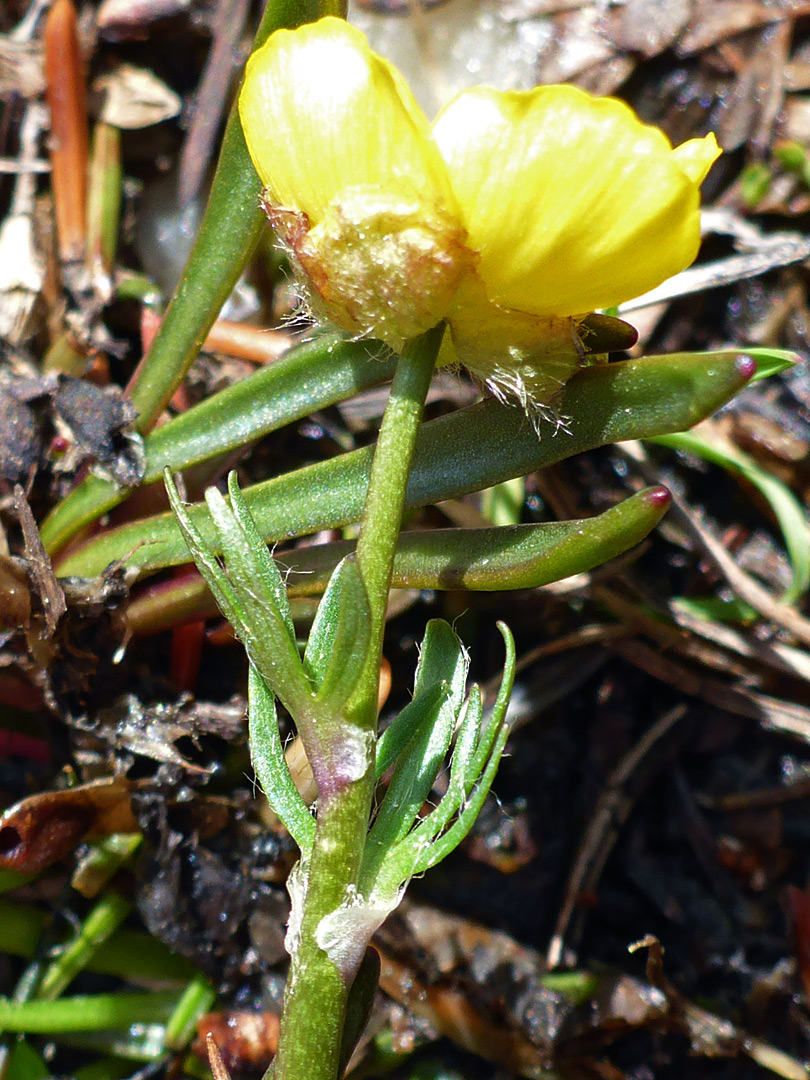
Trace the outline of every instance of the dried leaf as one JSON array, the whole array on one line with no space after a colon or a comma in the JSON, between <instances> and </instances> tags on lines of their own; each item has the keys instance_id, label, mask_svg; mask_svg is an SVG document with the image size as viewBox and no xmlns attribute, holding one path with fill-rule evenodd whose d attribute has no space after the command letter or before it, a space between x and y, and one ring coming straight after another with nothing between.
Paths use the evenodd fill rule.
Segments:
<instances>
[{"instance_id":1,"label":"dried leaf","mask_svg":"<svg viewBox=\"0 0 810 1080\"><path fill-rule=\"evenodd\" d=\"M28 628L31 612L31 596L27 576L19 561L0 552L0 630L14 630Z\"/></svg>"},{"instance_id":2,"label":"dried leaf","mask_svg":"<svg viewBox=\"0 0 810 1080\"><path fill-rule=\"evenodd\" d=\"M629 0L615 11L615 16L609 25L607 31L617 48L639 53L648 58L655 57L673 44L692 16L695 0Z\"/></svg>"},{"instance_id":3,"label":"dried leaf","mask_svg":"<svg viewBox=\"0 0 810 1080\"><path fill-rule=\"evenodd\" d=\"M787 60L792 28L788 20L767 25L735 39L735 47L741 58L741 70L732 90L727 97L716 132L718 140L724 150L729 151L748 143L761 152L765 151L771 142L773 126L782 108L784 97L784 68Z\"/></svg>"},{"instance_id":4,"label":"dried leaf","mask_svg":"<svg viewBox=\"0 0 810 1080\"><path fill-rule=\"evenodd\" d=\"M213 1035L209 1032L206 1037L206 1048L207 1056L210 1068L215 1080L230 1080L230 1075L225 1066L214 1039Z\"/></svg>"},{"instance_id":5,"label":"dried leaf","mask_svg":"<svg viewBox=\"0 0 810 1080\"><path fill-rule=\"evenodd\" d=\"M588 6L579 10L559 15L555 21L555 33L550 36L547 44L538 57L538 81L544 83L557 83L575 79L597 64L608 61L613 57L614 49L603 33L602 15L596 6Z\"/></svg>"},{"instance_id":6,"label":"dried leaf","mask_svg":"<svg viewBox=\"0 0 810 1080\"><path fill-rule=\"evenodd\" d=\"M796 956L798 961L798 968L806 996L810 994L810 892L789 885L786 894L792 917Z\"/></svg>"},{"instance_id":7,"label":"dried leaf","mask_svg":"<svg viewBox=\"0 0 810 1080\"><path fill-rule=\"evenodd\" d=\"M21 40L0 34L0 98L7 98L13 94L19 94L28 99L37 97L43 93L45 88L45 79L42 43Z\"/></svg>"},{"instance_id":8,"label":"dried leaf","mask_svg":"<svg viewBox=\"0 0 810 1080\"><path fill-rule=\"evenodd\" d=\"M98 781L63 791L48 792L29 797L8 810L0 818L0 867L23 873L36 874L70 854L81 841L115 833L137 831L137 825L130 806L128 785L122 779Z\"/></svg>"},{"instance_id":9,"label":"dried leaf","mask_svg":"<svg viewBox=\"0 0 810 1080\"><path fill-rule=\"evenodd\" d=\"M9 214L0 226L0 337L15 342L21 341L28 333L30 317L37 299L42 289L44 277L44 263L35 243L34 228L31 216L26 213Z\"/></svg>"},{"instance_id":10,"label":"dried leaf","mask_svg":"<svg viewBox=\"0 0 810 1080\"><path fill-rule=\"evenodd\" d=\"M26 483L30 481L36 468L42 450L40 425L35 411L26 399L27 395L21 391L20 381L0 377L0 481L5 481L9 484Z\"/></svg>"},{"instance_id":11,"label":"dried leaf","mask_svg":"<svg viewBox=\"0 0 810 1080\"><path fill-rule=\"evenodd\" d=\"M227 862L200 844L194 836L184 839L178 832L166 831L144 878L140 881L137 896L138 909L150 933L164 942L174 951L191 960L207 974L227 979L242 963L242 952L236 944L236 935L256 901L252 885L244 872L244 862L231 858Z\"/></svg>"},{"instance_id":12,"label":"dried leaf","mask_svg":"<svg viewBox=\"0 0 810 1080\"><path fill-rule=\"evenodd\" d=\"M243 708L221 708L220 713L211 718L211 726L207 725L206 706L201 705L199 720L193 703L186 709L183 702L156 703L148 706L143 705L133 693L121 696L112 706L100 710L92 725L82 721L81 725L115 749L124 768L133 756L140 756L202 775L213 772L217 767L216 761L208 767L191 762L176 749L175 742L181 739L188 739L206 731L229 735L244 734ZM216 712L216 706L207 706L208 711Z\"/></svg>"},{"instance_id":13,"label":"dried leaf","mask_svg":"<svg viewBox=\"0 0 810 1080\"><path fill-rule=\"evenodd\" d=\"M93 84L93 91L105 94L99 118L104 122L118 128L129 130L146 128L178 115L182 107L182 99L151 71L128 64L121 64L112 72L98 77Z\"/></svg>"},{"instance_id":14,"label":"dried leaf","mask_svg":"<svg viewBox=\"0 0 810 1080\"><path fill-rule=\"evenodd\" d=\"M14 488L16 508L23 535L25 556L28 571L38 594L48 637L52 637L59 621L66 609L66 602L64 593L56 578L51 561L44 548L34 519L22 489L19 485Z\"/></svg>"},{"instance_id":15,"label":"dried leaf","mask_svg":"<svg viewBox=\"0 0 810 1080\"><path fill-rule=\"evenodd\" d=\"M127 487L136 485L143 475L145 456L142 439L130 429L137 415L135 409L119 388L114 386L99 387L85 380L62 376L54 397L54 409L75 442L74 452L84 457L92 456L99 470L111 476L117 484Z\"/></svg>"},{"instance_id":16,"label":"dried leaf","mask_svg":"<svg viewBox=\"0 0 810 1080\"><path fill-rule=\"evenodd\" d=\"M280 1024L278 1015L267 1011L255 1012L229 1010L206 1014L197 1023L198 1038L192 1046L192 1052L203 1061L211 1059L212 1071L218 1080L220 1075L213 1066L216 1059L211 1051L212 1045L219 1060L217 1064L223 1069L221 1076L263 1073L274 1057L278 1044Z\"/></svg>"},{"instance_id":17,"label":"dried leaf","mask_svg":"<svg viewBox=\"0 0 810 1080\"><path fill-rule=\"evenodd\" d=\"M678 43L677 54L684 57L704 50L744 31L792 16L796 17L810 12L810 2L806 0L783 0L777 3L761 3L743 0L713 0L713 3L699 3L695 9L695 17Z\"/></svg>"},{"instance_id":18,"label":"dried leaf","mask_svg":"<svg viewBox=\"0 0 810 1080\"><path fill-rule=\"evenodd\" d=\"M150 24L161 19L173 17L187 10L191 5L191 0L102 0L96 15L96 24L99 30L107 39L118 40L142 40L147 38Z\"/></svg>"}]
</instances>

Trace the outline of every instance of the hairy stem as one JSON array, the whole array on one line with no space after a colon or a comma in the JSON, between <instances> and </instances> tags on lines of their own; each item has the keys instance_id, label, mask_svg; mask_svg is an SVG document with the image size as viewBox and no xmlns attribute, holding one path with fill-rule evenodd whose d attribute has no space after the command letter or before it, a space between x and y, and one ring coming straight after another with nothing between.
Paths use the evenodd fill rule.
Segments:
<instances>
[{"instance_id":1,"label":"hairy stem","mask_svg":"<svg viewBox=\"0 0 810 1080\"><path fill-rule=\"evenodd\" d=\"M439 327L408 345L400 358L374 456L356 553L371 608L372 644L356 690L342 717L332 717L327 735L339 755L341 743L353 741L364 748L366 760L360 776L335 785L320 799L313 850L306 865L301 866L297 886L293 886L294 920L300 915L300 926L294 948L283 1013L279 1047L272 1073L274 1080L336 1080L340 1066L343 1028L349 991L366 949L367 937L360 932L346 942L347 949L329 954L316 941L323 919L338 910L356 884L368 828L374 784L374 741L376 736L378 679L387 600L413 450L443 329Z\"/></svg>"}]
</instances>

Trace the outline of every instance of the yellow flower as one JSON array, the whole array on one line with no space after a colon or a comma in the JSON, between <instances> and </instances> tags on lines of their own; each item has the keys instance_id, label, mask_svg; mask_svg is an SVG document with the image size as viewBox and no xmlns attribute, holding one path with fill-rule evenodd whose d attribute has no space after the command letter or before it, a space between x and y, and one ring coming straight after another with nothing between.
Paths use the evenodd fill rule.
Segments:
<instances>
[{"instance_id":1,"label":"yellow flower","mask_svg":"<svg viewBox=\"0 0 810 1080\"><path fill-rule=\"evenodd\" d=\"M661 130L642 123L625 103L609 98L595 98L571 86L542 86L526 92L501 92L482 87L462 92L442 110L431 128L397 69L371 51L363 34L341 20L329 17L292 31L278 31L249 59L239 112L249 149L265 190L265 208L309 282L313 306L349 333L378 337L394 348L446 318L451 332L442 359L462 361L497 391L542 408L580 365L588 344L582 317L643 293L692 263L699 246L699 186L720 151L712 135L673 148Z\"/></svg>"}]
</instances>

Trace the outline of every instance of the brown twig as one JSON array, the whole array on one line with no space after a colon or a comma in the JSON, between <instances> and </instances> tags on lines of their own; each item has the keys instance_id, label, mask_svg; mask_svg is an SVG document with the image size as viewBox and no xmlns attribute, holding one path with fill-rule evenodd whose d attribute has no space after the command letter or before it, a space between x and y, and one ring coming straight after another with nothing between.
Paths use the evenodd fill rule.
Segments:
<instances>
[{"instance_id":1,"label":"brown twig","mask_svg":"<svg viewBox=\"0 0 810 1080\"><path fill-rule=\"evenodd\" d=\"M230 1075L222 1059L213 1035L209 1032L206 1036L206 1044L210 1068L215 1080L230 1080Z\"/></svg>"},{"instance_id":2,"label":"brown twig","mask_svg":"<svg viewBox=\"0 0 810 1080\"><path fill-rule=\"evenodd\" d=\"M702 550L707 559L713 564L737 596L751 606L760 614L780 626L805 645L810 645L810 620L805 619L797 610L776 598L738 565L719 539L703 524L685 502L676 493L672 493L671 514L690 534ZM622 444L628 456L634 460L646 478L657 477L646 452L640 443L629 442Z\"/></svg>"},{"instance_id":3,"label":"brown twig","mask_svg":"<svg viewBox=\"0 0 810 1080\"><path fill-rule=\"evenodd\" d=\"M219 0L213 28L213 41L196 98L191 122L181 155L178 186L178 203L183 208L195 198L201 186L212 156L212 149L223 114L229 100L229 90L237 59L237 46L245 24L249 7L249 0Z\"/></svg>"},{"instance_id":4,"label":"brown twig","mask_svg":"<svg viewBox=\"0 0 810 1080\"><path fill-rule=\"evenodd\" d=\"M220 352L235 358L258 364L270 363L278 358L295 343L295 338L286 331L262 328L221 318L212 325L202 349L211 352ZM162 319L156 313L144 308L141 319L141 338L144 351L149 348Z\"/></svg>"},{"instance_id":5,"label":"brown twig","mask_svg":"<svg viewBox=\"0 0 810 1080\"><path fill-rule=\"evenodd\" d=\"M83 259L85 246L88 156L88 131L84 74L78 38L76 11L71 0L55 0L45 23L44 46L46 81L46 99L51 115L51 134L50 151L52 182L60 257L63 263L76 263Z\"/></svg>"},{"instance_id":6,"label":"brown twig","mask_svg":"<svg viewBox=\"0 0 810 1080\"><path fill-rule=\"evenodd\" d=\"M627 819L642 785L652 779L653 773L650 763L651 754L673 730L686 714L686 706L680 705L670 710L651 727L622 759L614 770L598 800L583 838L567 882L562 906L548 947L547 964L550 970L559 965L563 957L565 937L577 907L577 902L582 893L594 889L621 829Z\"/></svg>"}]
</instances>

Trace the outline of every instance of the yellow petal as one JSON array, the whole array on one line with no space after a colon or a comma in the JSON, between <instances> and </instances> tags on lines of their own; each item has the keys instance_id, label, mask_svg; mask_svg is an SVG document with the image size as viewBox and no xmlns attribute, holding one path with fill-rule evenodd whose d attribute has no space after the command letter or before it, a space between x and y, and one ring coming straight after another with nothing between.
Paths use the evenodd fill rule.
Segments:
<instances>
[{"instance_id":1,"label":"yellow petal","mask_svg":"<svg viewBox=\"0 0 810 1080\"><path fill-rule=\"evenodd\" d=\"M699 247L699 182L708 167L712 140L700 151L688 143L678 156L661 130L641 123L628 106L612 98L594 98L572 86L547 86L527 92L498 92L485 87L463 92L440 113L433 134L446 161L472 248L480 253L479 273L492 302L545 317L571 315L608 307L645 292L692 262Z\"/></svg>"},{"instance_id":2,"label":"yellow petal","mask_svg":"<svg viewBox=\"0 0 810 1080\"><path fill-rule=\"evenodd\" d=\"M671 151L671 156L694 184L700 185L707 175L712 165L722 152L713 133L704 138L690 140Z\"/></svg>"},{"instance_id":3,"label":"yellow petal","mask_svg":"<svg viewBox=\"0 0 810 1080\"><path fill-rule=\"evenodd\" d=\"M443 205L450 212L456 209L443 162L431 138L429 126L401 75L386 61L372 53L363 34L340 19L328 17L291 31L279 30L249 60L240 99L240 115L249 151L272 204L307 215L312 226L320 223L333 199L353 187L384 189L394 179L398 192Z\"/></svg>"}]
</instances>

